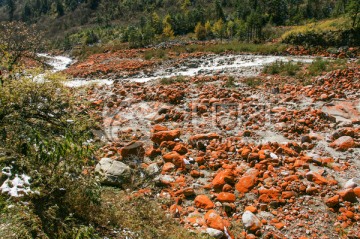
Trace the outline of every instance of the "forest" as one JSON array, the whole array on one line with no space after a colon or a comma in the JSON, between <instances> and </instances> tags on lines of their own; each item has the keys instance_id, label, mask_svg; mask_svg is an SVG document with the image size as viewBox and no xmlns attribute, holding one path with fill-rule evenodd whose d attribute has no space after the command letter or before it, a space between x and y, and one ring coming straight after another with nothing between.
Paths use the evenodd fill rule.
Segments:
<instances>
[{"instance_id":1,"label":"forest","mask_svg":"<svg viewBox=\"0 0 360 239\"><path fill-rule=\"evenodd\" d=\"M85 0L81 1L73 0L36 0L28 1L5 0L1 2L0 20L19 20L30 24L37 23L53 39L57 39L57 45L66 48L80 44L92 44L116 39L122 42L129 42L132 47L141 47L157 41L161 41L179 36L183 36L194 33L197 40L219 39L236 39L240 41L254 42L269 41L277 37L282 27L301 25L329 18L337 18L345 15L350 17L346 29L358 27L360 22L359 11L359 0L272 0L268 1L262 0L216 0L212 1L196 0L165 0L151 1L139 0L135 1L125 0L114 1L108 0Z\"/></svg>"}]
</instances>

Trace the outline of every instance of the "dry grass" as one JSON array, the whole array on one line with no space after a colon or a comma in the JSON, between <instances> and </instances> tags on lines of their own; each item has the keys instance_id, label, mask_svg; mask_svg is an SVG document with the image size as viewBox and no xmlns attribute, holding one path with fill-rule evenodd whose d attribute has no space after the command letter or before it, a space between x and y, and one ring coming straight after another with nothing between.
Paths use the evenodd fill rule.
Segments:
<instances>
[{"instance_id":1,"label":"dry grass","mask_svg":"<svg viewBox=\"0 0 360 239\"><path fill-rule=\"evenodd\" d=\"M105 188L102 194L103 211L98 220L103 223L104 234L108 233L111 238L122 238L122 235L114 235L110 232L115 228L123 230L125 229L133 234L130 238L141 238L148 239L157 238L180 239L186 238L199 239L205 239L208 237L190 232L185 229L169 216L164 213L156 199L148 198L144 196L135 197L128 194L123 191L112 188ZM170 204L172 202L166 202L166 204Z\"/></svg>"},{"instance_id":2,"label":"dry grass","mask_svg":"<svg viewBox=\"0 0 360 239\"><path fill-rule=\"evenodd\" d=\"M282 40L293 34L297 34L304 33L311 31L320 32L333 31L342 30L346 28L348 28L348 19L344 17L340 17L342 18L331 19L320 21L312 22L305 25L297 26L292 27L289 31L285 32L281 37Z\"/></svg>"}]
</instances>

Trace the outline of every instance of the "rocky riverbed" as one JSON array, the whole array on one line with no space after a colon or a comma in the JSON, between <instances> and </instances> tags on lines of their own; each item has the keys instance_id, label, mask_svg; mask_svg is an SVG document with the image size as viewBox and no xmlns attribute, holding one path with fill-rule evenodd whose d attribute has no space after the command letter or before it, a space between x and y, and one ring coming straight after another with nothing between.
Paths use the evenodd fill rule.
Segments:
<instances>
[{"instance_id":1,"label":"rocky riverbed","mask_svg":"<svg viewBox=\"0 0 360 239\"><path fill-rule=\"evenodd\" d=\"M86 85L86 90L74 90L79 97L86 98L90 105L85 107L101 126L95 133L97 140L102 140L105 144L100 151L99 163L96 169L102 182L124 188L134 175L138 177L135 182L138 188L127 192L134 197L150 197L159 202L164 210L187 229L209 234L215 238L359 238L360 218L359 200L360 196L360 69L358 64L348 63L345 68L328 72L311 78L304 85L304 79L259 74L264 65L277 60L311 62L313 57L293 57L234 55L214 55L194 54L162 62L140 59L136 52L124 52L92 56L84 62L78 62L65 71L77 78L83 78L80 85ZM162 82L157 78L173 77L174 81ZM106 84L86 84L95 79ZM249 80L249 76L257 76L255 84ZM178 75L184 76L182 80L176 79Z\"/></svg>"},{"instance_id":2,"label":"rocky riverbed","mask_svg":"<svg viewBox=\"0 0 360 239\"><path fill-rule=\"evenodd\" d=\"M93 82L98 82L102 79L107 81L102 82L107 84L112 80L118 80L140 82L145 82L162 78L202 76L225 75L239 77L246 77L255 76L259 74L264 66L272 63L278 61L288 62L289 61L305 63L310 63L316 58L307 56L274 56L252 55L233 55L229 54L219 55L202 53L192 54L184 54L173 58L161 60L146 60L137 55L127 52L125 53L115 53L89 57L86 61L73 64L65 72L77 78L73 84L74 86L83 85L85 81ZM72 84L68 83L69 87Z\"/></svg>"}]
</instances>

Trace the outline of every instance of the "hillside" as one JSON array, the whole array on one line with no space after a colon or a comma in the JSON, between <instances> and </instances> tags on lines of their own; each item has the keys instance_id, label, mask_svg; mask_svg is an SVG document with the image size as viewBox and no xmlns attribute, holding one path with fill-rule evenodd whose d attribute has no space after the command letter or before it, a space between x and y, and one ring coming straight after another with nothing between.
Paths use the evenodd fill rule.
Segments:
<instances>
[{"instance_id":1,"label":"hillside","mask_svg":"<svg viewBox=\"0 0 360 239\"><path fill-rule=\"evenodd\" d=\"M20 20L31 24L35 23L46 32L47 37L51 39L54 46L67 49L76 45L86 45L100 42L105 43L110 41L129 42L131 47L139 47L148 45L152 43L166 41L178 36L192 35L194 39L203 40L217 38L225 38L256 42L267 41L280 37L283 31L279 26L292 26L320 20L326 18L349 14L353 0L319 0L315 1L305 0L298 1L288 0L232 0L228 1L178 0L149 1L141 0L136 1L86 0L81 1L63 0L54 1L50 0L22 1L9 0L1 2L0 15L0 21L15 20ZM352 25L350 19L346 26L347 30Z\"/></svg>"}]
</instances>

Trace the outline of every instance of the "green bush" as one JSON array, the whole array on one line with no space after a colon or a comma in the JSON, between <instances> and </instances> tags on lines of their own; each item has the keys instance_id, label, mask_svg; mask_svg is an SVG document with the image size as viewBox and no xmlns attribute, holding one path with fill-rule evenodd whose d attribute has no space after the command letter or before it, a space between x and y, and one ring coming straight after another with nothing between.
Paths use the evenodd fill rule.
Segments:
<instances>
[{"instance_id":1,"label":"green bush","mask_svg":"<svg viewBox=\"0 0 360 239\"><path fill-rule=\"evenodd\" d=\"M309 74L312 75L317 75L327 70L329 63L329 61L327 60L325 60L319 57L317 57L310 65L308 68Z\"/></svg>"},{"instance_id":2,"label":"green bush","mask_svg":"<svg viewBox=\"0 0 360 239\"><path fill-rule=\"evenodd\" d=\"M246 78L244 81L245 84L249 87L255 88L256 87L261 85L262 83L261 79L254 77L248 77L250 78Z\"/></svg>"},{"instance_id":3,"label":"green bush","mask_svg":"<svg viewBox=\"0 0 360 239\"><path fill-rule=\"evenodd\" d=\"M296 74L300 69L300 65L299 63L287 62L279 61L277 61L273 63L264 67L263 71L264 73L273 75L276 74L282 74L292 76L296 75Z\"/></svg>"},{"instance_id":4,"label":"green bush","mask_svg":"<svg viewBox=\"0 0 360 239\"><path fill-rule=\"evenodd\" d=\"M225 87L230 88L232 88L236 86L235 82L235 78L233 76L229 76L231 77L228 77L225 83Z\"/></svg>"},{"instance_id":5,"label":"green bush","mask_svg":"<svg viewBox=\"0 0 360 239\"><path fill-rule=\"evenodd\" d=\"M91 138L90 122L85 112L80 111L76 108L70 91L64 88L62 83L51 77L41 83L23 77L17 80L6 80L4 85L0 89L0 144L4 147L0 149L0 153L6 152L6 156L0 161L0 166L11 166L14 174L25 174L31 176L31 190L39 192L26 195L21 199L27 202L29 206L22 208L32 220L22 221L17 220L18 214L9 217L10 222L6 222L14 225L21 224L21 235L29 234L29 238L73 238L81 228L88 227L89 223L95 216L99 209L99 188L90 173L84 175L83 170L93 165L91 158L93 150L92 146L86 142ZM16 198L12 203L17 203L16 208L21 205Z\"/></svg>"}]
</instances>

